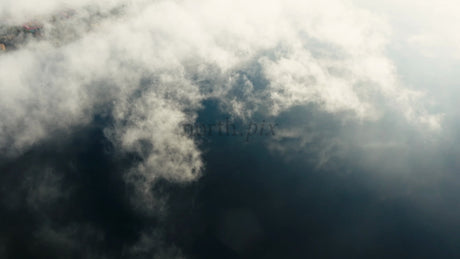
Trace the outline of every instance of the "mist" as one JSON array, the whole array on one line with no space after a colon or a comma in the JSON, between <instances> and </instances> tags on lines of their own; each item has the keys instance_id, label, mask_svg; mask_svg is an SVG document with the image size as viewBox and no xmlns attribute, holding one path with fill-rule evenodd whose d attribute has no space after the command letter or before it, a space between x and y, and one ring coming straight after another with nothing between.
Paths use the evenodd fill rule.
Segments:
<instances>
[{"instance_id":1,"label":"mist","mask_svg":"<svg viewBox=\"0 0 460 259\"><path fill-rule=\"evenodd\" d=\"M248 258L401 257L420 256L453 258L460 252L456 246L459 211L456 207L458 192L458 114L456 108L457 51L455 12L460 6L452 1L445 5L412 2L312 1L145 0L69 1L46 0L39 4L4 0L0 4L0 41L6 49L0 52L0 212L7 220L0 225L0 258ZM232 137L225 134L186 134L183 125L209 125L228 120L244 128L244 137ZM263 125L276 125L270 134L257 134ZM249 137L249 125L260 126Z\"/></svg>"}]
</instances>

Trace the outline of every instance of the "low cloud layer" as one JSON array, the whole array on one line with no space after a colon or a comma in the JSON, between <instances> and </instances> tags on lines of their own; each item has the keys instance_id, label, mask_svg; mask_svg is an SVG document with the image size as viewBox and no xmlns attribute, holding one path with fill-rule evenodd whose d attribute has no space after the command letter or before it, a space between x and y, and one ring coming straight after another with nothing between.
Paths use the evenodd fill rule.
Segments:
<instances>
[{"instance_id":1,"label":"low cloud layer","mask_svg":"<svg viewBox=\"0 0 460 259\"><path fill-rule=\"evenodd\" d=\"M361 169L380 172L383 163L399 161L395 159L380 159L385 155L415 151L412 144L428 141L427 148L439 151L444 131L444 111L432 110L429 89L418 89L405 81L388 52L395 28L384 16L349 2L332 0L324 1L231 1L227 0L179 1L104 1L100 3L47 0L37 7L23 1L3 1L0 5L0 21L8 26L21 24L33 20L43 23L42 35L38 38L30 37L15 49L0 54L0 157L9 173L18 168L17 161L28 161L28 155L40 157L40 149L44 146L56 147L56 153L62 152L82 163L92 164L88 167L67 162L34 162L40 165L17 169L24 178L15 198L25 197L25 207L40 218L40 227L33 230L37 239L45 239L65 250L78 250L78 238L87 236L96 244L107 242L116 248L118 240L107 241L104 226L86 223L78 217L73 223L54 224L46 209L49 203L69 202L80 187L72 187L73 171L103 171L99 177L115 178L123 193L114 203L120 202L134 211L126 214L130 220L160 214L168 215L167 190L170 182L194 184L208 170L206 156L210 151L202 140L182 133L182 126L187 123L194 123L209 111L208 102L216 102L216 110L222 117L229 114L236 120L249 121L259 118L272 118L282 125L275 137L257 144L283 161L303 162L314 170L337 170L349 162ZM123 245L122 253L126 257L182 258L187 256L175 244L167 245L168 231L160 228L126 229L139 235ZM82 159L72 145L91 145L91 141L66 143L66 140L91 135L93 127L104 144L98 143L106 168L96 161ZM430 38L440 38L429 33L411 37L407 40L424 48ZM95 259L110 255L98 254L103 248L85 247ZM56 22L53 16L64 11L73 14ZM404 162L396 163L402 171L410 171ZM142 219L160 225L164 219ZM76 186L84 185L85 181L77 177ZM415 158L424 157L431 152L422 153ZM361 159L356 156L360 151L365 154ZM89 147L82 154L92 154Z\"/></svg>"},{"instance_id":2,"label":"low cloud layer","mask_svg":"<svg viewBox=\"0 0 460 259\"><path fill-rule=\"evenodd\" d=\"M317 104L329 112L352 111L357 119L376 119L390 107L391 111L403 113L407 119L434 129L440 129L440 116L426 112L419 102L422 93L404 88L391 61L384 55L388 26L370 13L344 4L288 1L283 3L277 1L244 3L223 1L181 2L156 1L151 3L145 2L134 2L123 5L121 17L108 16L101 19L98 26L65 45L53 48L51 35L41 42L31 42L25 47L2 56L1 65L9 69L2 69L2 120L1 131L2 147L21 152L38 141L50 136L51 132L88 123L93 115L107 107L116 119L114 138L123 147L139 151L137 140L153 144L153 149L166 150L158 146L160 135L163 143L173 139L170 144L182 150L185 156L191 155L194 159L181 159L186 167L200 170L196 148L175 138L177 125L193 117L201 101L210 97L221 98L235 114L250 114L263 107L268 114L275 115L296 105ZM265 79L264 85L255 87L249 76L256 80ZM82 26L76 18L69 27ZM143 154L146 163L156 158ZM104 5L99 5L100 12L108 12ZM212 81L208 88L202 81ZM61 34L70 33L62 29ZM248 70L246 66L256 66Z\"/></svg>"}]
</instances>

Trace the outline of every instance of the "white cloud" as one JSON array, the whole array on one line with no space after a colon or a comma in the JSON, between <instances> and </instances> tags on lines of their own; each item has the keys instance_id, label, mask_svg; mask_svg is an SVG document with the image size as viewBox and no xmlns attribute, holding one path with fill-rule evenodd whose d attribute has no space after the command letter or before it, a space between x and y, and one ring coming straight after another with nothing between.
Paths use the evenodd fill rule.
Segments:
<instances>
[{"instance_id":1,"label":"white cloud","mask_svg":"<svg viewBox=\"0 0 460 259\"><path fill-rule=\"evenodd\" d=\"M368 8L385 16L395 29L395 41L401 41L409 47L417 50L420 54L431 58L456 59L460 59L460 50L459 45L460 41L460 37L457 32L460 27L458 20L458 14L460 10L460 6L459 2L454 0L432 1L427 1L423 2L411 0L395 1L396 0L384 1L372 1L352 0L359 5Z\"/></svg>"},{"instance_id":2,"label":"white cloud","mask_svg":"<svg viewBox=\"0 0 460 259\"><path fill-rule=\"evenodd\" d=\"M378 16L339 1L238 1L220 0L186 1L152 1L110 2L98 5L101 10L107 12L117 4L124 3L123 15L106 17L89 31L79 30L73 42L56 45L53 35L45 33L45 40L38 43L30 43L19 50L0 55L0 150L22 152L38 141L53 137L53 132L89 123L93 115L105 107L110 107L115 121L113 127L108 126L106 133L121 151L135 153L143 160L128 174L127 179L141 179L137 184L141 193L148 193L149 187L159 176L174 181L189 181L195 179L203 168L200 151L194 141L180 134L181 124L193 120L202 100L212 97L218 98L241 116L247 116L259 110L274 116L296 105L317 104L326 111L332 113L348 111L360 120L377 119L380 114L388 110L405 114L408 120L439 128L439 118L426 112L420 102L422 93L406 89L400 81L391 60L384 54L390 27ZM40 17L62 6L60 1L48 1L36 10L23 1L6 1L3 5L6 18L30 13ZM267 80L267 84L259 89L244 73ZM232 95L243 87L238 78L245 81L241 96ZM77 19L72 21L71 26L87 26ZM82 8L87 2L66 4ZM69 34L68 27L62 27L60 33ZM52 29L51 23L44 27Z\"/></svg>"}]
</instances>

